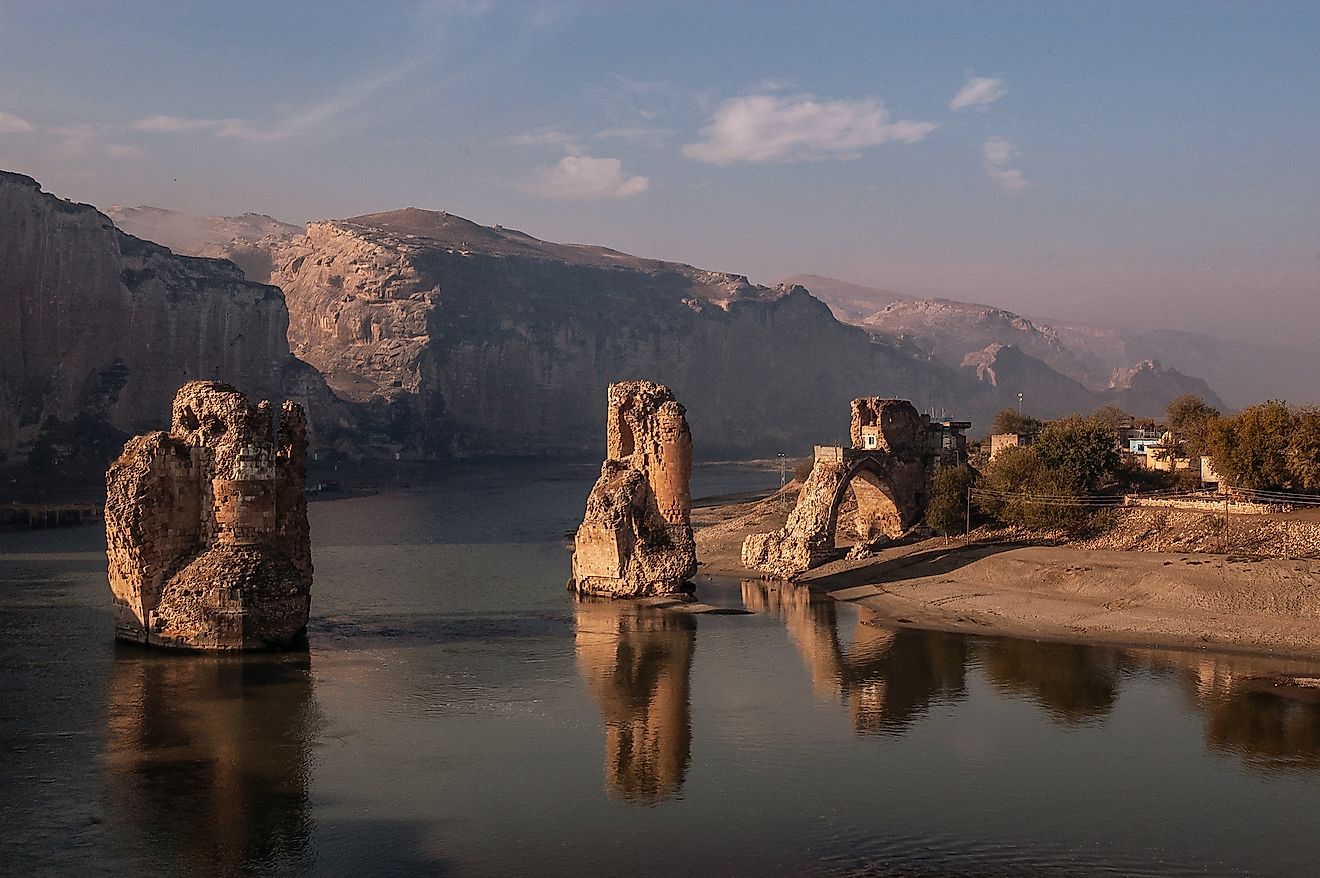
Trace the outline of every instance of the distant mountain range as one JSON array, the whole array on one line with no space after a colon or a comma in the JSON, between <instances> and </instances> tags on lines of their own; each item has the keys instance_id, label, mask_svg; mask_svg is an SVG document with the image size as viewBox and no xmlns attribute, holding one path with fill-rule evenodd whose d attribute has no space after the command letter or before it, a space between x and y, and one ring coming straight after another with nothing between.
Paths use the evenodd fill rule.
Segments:
<instances>
[{"instance_id":1,"label":"distant mountain range","mask_svg":"<svg viewBox=\"0 0 1320 878\"><path fill-rule=\"evenodd\" d=\"M29 178L0 172L0 341L0 456L18 465L43 448L58 458L78 454L83 436L103 436L95 454L113 446L113 437L166 422L172 389L192 376L223 379L254 395L290 395L308 404L316 448L352 456L596 453L603 443L603 399L608 382L642 377L669 384L686 406L700 455L803 452L814 443L845 439L849 399L872 395L910 398L919 407L971 419L982 429L994 412L1027 395L1031 412L1048 417L1113 403L1138 414L1157 414L1170 397L1191 391L1217 401L1205 382L1147 360L1102 359L1102 338L1085 347L1060 331L984 306L890 297L885 306L859 318L867 299L851 287L848 324L802 285L759 286L738 275L639 257L597 246L546 242L514 229L481 226L451 214L412 208L295 227L261 215L194 218L155 208L113 209L123 232L99 211L46 194ZM228 258L189 258L134 234L164 237L181 251ZM811 281L829 299L828 284Z\"/></svg>"},{"instance_id":2,"label":"distant mountain range","mask_svg":"<svg viewBox=\"0 0 1320 878\"><path fill-rule=\"evenodd\" d=\"M906 339L941 362L953 365L990 344L1012 345L1087 387L1100 390L1114 385L1116 372L1146 361L1155 361L1172 370L1202 378L1234 409L1270 398L1285 398L1298 403L1320 402L1320 369L1310 351L1284 345L1262 345L1227 341L1198 333L1164 329L1136 330L1029 318L992 306L945 299L903 295L886 289L868 287L818 275L796 275L782 281L804 285L829 305L837 318L891 339Z\"/></svg>"}]
</instances>

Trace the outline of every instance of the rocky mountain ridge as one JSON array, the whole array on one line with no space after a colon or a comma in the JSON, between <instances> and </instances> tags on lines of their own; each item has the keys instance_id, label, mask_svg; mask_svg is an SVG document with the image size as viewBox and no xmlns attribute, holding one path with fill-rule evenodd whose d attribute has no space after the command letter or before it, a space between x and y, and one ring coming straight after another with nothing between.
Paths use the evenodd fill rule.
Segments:
<instances>
[{"instance_id":1,"label":"rocky mountain ridge","mask_svg":"<svg viewBox=\"0 0 1320 878\"><path fill-rule=\"evenodd\" d=\"M1226 341L1199 333L1155 328L1139 330L1027 318L997 307L948 299L900 295L888 289L866 287L822 276L795 276L785 282L797 282L810 277L815 290L840 319L916 346L947 363L977 352L992 343L1009 344L1095 391L1110 389L1116 372L1150 361L1162 364L1166 372L1195 377L1185 392L1195 392L1195 382L1203 380L1235 408L1278 395L1301 402L1316 401L1317 370L1310 353L1283 345L1273 346Z\"/></svg>"},{"instance_id":2,"label":"rocky mountain ridge","mask_svg":"<svg viewBox=\"0 0 1320 878\"><path fill-rule=\"evenodd\" d=\"M223 380L260 396L297 398L324 413L330 410L329 391L312 368L289 354L285 302L278 288L249 281L228 261L176 255L163 246L120 232L107 216L88 205L69 202L42 191L35 179L0 171L0 458L9 463L28 461L68 471L81 462L100 467L128 433L155 428L167 420L175 390L186 381L199 378Z\"/></svg>"}]
</instances>

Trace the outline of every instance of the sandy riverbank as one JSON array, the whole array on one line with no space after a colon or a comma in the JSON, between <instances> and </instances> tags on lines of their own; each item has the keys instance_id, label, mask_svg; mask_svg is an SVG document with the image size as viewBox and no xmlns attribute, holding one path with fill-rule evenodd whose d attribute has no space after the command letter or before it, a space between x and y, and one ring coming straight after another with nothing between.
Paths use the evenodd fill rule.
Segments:
<instances>
[{"instance_id":1,"label":"sandy riverbank","mask_svg":"<svg viewBox=\"0 0 1320 878\"><path fill-rule=\"evenodd\" d=\"M866 560L840 560L808 572L797 582L869 608L886 624L1003 635L1149 647L1202 648L1263 654L1320 657L1320 561L1179 552L1117 551L971 540L947 543L942 537L896 546ZM793 499L781 498L693 511L702 574L757 577L741 566L739 552L744 535L781 526Z\"/></svg>"}]
</instances>

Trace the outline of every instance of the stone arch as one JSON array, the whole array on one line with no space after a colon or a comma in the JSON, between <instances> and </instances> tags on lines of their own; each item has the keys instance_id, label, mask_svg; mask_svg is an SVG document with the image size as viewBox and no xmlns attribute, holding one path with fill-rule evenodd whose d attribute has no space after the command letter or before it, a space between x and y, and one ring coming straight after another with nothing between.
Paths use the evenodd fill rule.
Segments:
<instances>
[{"instance_id":1,"label":"stone arch","mask_svg":"<svg viewBox=\"0 0 1320 878\"><path fill-rule=\"evenodd\" d=\"M864 458L853 464L839 482L830 507L826 534L830 546L836 543L839 512L851 488L857 502L856 531L863 542L883 536L898 539L905 531L904 521L886 473L872 460Z\"/></svg>"}]
</instances>

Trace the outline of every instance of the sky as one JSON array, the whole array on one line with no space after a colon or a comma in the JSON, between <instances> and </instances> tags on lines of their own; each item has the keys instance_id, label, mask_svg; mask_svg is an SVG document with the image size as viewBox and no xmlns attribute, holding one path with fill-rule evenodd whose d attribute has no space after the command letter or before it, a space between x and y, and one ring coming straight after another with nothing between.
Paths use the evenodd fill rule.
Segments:
<instances>
[{"instance_id":1,"label":"sky","mask_svg":"<svg viewBox=\"0 0 1320 878\"><path fill-rule=\"evenodd\" d=\"M295 223L412 206L442 210L557 241L593 243L774 282L790 274L813 273L895 290L987 302L1041 318L1201 331L1239 340L1308 344L1320 325L1320 3L1107 3L509 2L212 2L0 1L0 168L30 174L55 194L100 206L149 204L196 214L266 213Z\"/></svg>"}]
</instances>

